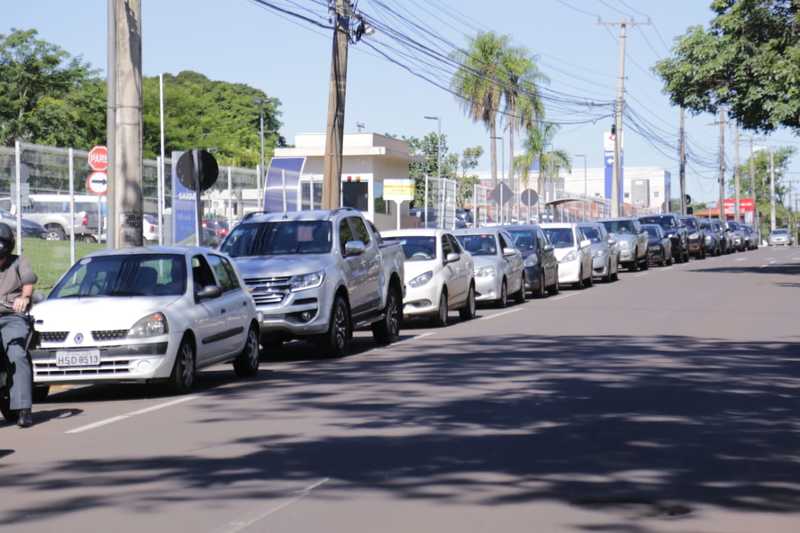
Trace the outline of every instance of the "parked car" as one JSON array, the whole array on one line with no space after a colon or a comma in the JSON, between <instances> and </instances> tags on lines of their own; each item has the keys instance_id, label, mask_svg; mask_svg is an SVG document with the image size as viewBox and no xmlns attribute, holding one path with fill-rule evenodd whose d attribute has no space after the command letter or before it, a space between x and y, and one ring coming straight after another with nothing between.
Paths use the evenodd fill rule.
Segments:
<instances>
[{"instance_id":1,"label":"parked car","mask_svg":"<svg viewBox=\"0 0 800 533\"><path fill-rule=\"evenodd\" d=\"M727 225L728 229L732 232L734 248L740 252L747 250L747 237L745 232L741 224L735 221L727 221Z\"/></svg>"},{"instance_id":2,"label":"parked car","mask_svg":"<svg viewBox=\"0 0 800 533\"><path fill-rule=\"evenodd\" d=\"M185 393L192 388L197 370L219 363L232 362L237 376L253 376L259 369L259 329L256 309L230 260L223 255L198 248L171 248L154 247L99 251L78 261L58 282L46 300L32 309L40 344L31 353L34 370L34 382L40 390L54 384L167 381L174 392Z\"/></svg>"},{"instance_id":3,"label":"parked car","mask_svg":"<svg viewBox=\"0 0 800 533\"><path fill-rule=\"evenodd\" d=\"M47 231L38 223L26 218L22 218L22 238L39 238L44 239L47 235ZM8 211L0 208L0 223L3 223L7 225L15 232L17 227L17 220L15 215Z\"/></svg>"},{"instance_id":4,"label":"parked car","mask_svg":"<svg viewBox=\"0 0 800 533\"><path fill-rule=\"evenodd\" d=\"M686 227L688 235L687 236L688 250L689 254L697 259L704 260L707 254L705 246L705 238L704 231L700 225L698 219L693 216L689 215L679 217L682 224Z\"/></svg>"},{"instance_id":5,"label":"parked car","mask_svg":"<svg viewBox=\"0 0 800 533\"><path fill-rule=\"evenodd\" d=\"M768 246L793 246L793 238L791 234L787 228L777 228L771 231L768 237Z\"/></svg>"},{"instance_id":6,"label":"parked car","mask_svg":"<svg viewBox=\"0 0 800 533\"><path fill-rule=\"evenodd\" d=\"M24 217L41 225L47 230L46 239L51 240L64 240L69 238L70 216L70 196L63 194L29 194L29 206L22 207ZM96 221L93 226L90 219L98 220L97 214L103 209L105 201L96 196L82 195L74 195L74 233L79 240L94 240L94 235L98 233Z\"/></svg>"},{"instance_id":7,"label":"parked car","mask_svg":"<svg viewBox=\"0 0 800 533\"><path fill-rule=\"evenodd\" d=\"M542 229L537 225L513 225L504 228L512 238L514 246L522 253L525 271L526 290L532 291L535 297L544 297L548 291L552 294L557 294L559 290L558 261L555 256L554 248L548 241Z\"/></svg>"},{"instance_id":8,"label":"parked car","mask_svg":"<svg viewBox=\"0 0 800 533\"><path fill-rule=\"evenodd\" d=\"M660 225L668 238L672 240L672 252L676 262L680 263L689 261L690 256L689 247L689 233L687 229L676 214L670 213L667 214L639 217L640 223L655 224Z\"/></svg>"},{"instance_id":9,"label":"parked car","mask_svg":"<svg viewBox=\"0 0 800 533\"><path fill-rule=\"evenodd\" d=\"M381 236L359 211L349 208L331 210L247 215L223 242L220 249L233 257L262 317L262 344L275 347L283 341L296 338L314 341L322 352L330 357L348 354L354 329L370 327L377 343L388 344L398 339L403 313L405 255L400 244L383 242Z\"/></svg>"},{"instance_id":10,"label":"parked car","mask_svg":"<svg viewBox=\"0 0 800 533\"><path fill-rule=\"evenodd\" d=\"M722 237L718 225L716 225L709 219L700 218L699 223L700 227L703 231L704 239L704 246L707 253L713 256L717 256L721 255L723 246Z\"/></svg>"},{"instance_id":11,"label":"parked car","mask_svg":"<svg viewBox=\"0 0 800 533\"><path fill-rule=\"evenodd\" d=\"M721 253L726 254L731 253L735 250L734 247L732 232L719 219L710 219L712 226L717 233L721 247Z\"/></svg>"},{"instance_id":12,"label":"parked car","mask_svg":"<svg viewBox=\"0 0 800 533\"><path fill-rule=\"evenodd\" d=\"M759 240L758 235L754 227L748 224L740 224L745 234L746 240L746 245L748 250L755 250L759 248Z\"/></svg>"},{"instance_id":13,"label":"parked car","mask_svg":"<svg viewBox=\"0 0 800 533\"><path fill-rule=\"evenodd\" d=\"M473 260L469 254L464 252L451 232L438 229L409 229L384 232L381 235L386 243L395 242L402 246L405 256L404 270L406 293L404 301L404 318L431 318L437 326L447 326L450 309L458 309L462 320L469 320L475 317L476 303L476 295Z\"/></svg>"},{"instance_id":14,"label":"parked car","mask_svg":"<svg viewBox=\"0 0 800 533\"><path fill-rule=\"evenodd\" d=\"M593 260L593 276L607 282L615 281L618 279L619 267L619 252L616 240L609 235L602 224L595 222L585 222L578 225L585 238L591 242L591 252Z\"/></svg>"},{"instance_id":15,"label":"parked car","mask_svg":"<svg viewBox=\"0 0 800 533\"><path fill-rule=\"evenodd\" d=\"M576 223L544 223L542 228L549 241L554 246L555 255L559 262L559 285L569 284L578 289L593 286L593 275L591 242L584 236Z\"/></svg>"},{"instance_id":16,"label":"parked car","mask_svg":"<svg viewBox=\"0 0 800 533\"><path fill-rule=\"evenodd\" d=\"M203 222L203 227L208 229L212 231L220 240L225 238L228 234L230 230L230 226L229 226L227 221L219 219L205 219Z\"/></svg>"},{"instance_id":17,"label":"parked car","mask_svg":"<svg viewBox=\"0 0 800 533\"><path fill-rule=\"evenodd\" d=\"M630 270L635 271L648 268L647 243L647 237L646 233L642 231L640 222L636 219L632 218L619 218L600 221L608 232L617 242L620 254L619 263L624 267Z\"/></svg>"},{"instance_id":18,"label":"parked car","mask_svg":"<svg viewBox=\"0 0 800 533\"><path fill-rule=\"evenodd\" d=\"M481 302L490 302L499 307L507 307L509 295L513 295L515 301L520 304L526 300L524 262L520 251L514 247L512 237L503 229L496 227L490 228L456 230L455 235L462 248L472 255L474 264L477 300Z\"/></svg>"},{"instance_id":19,"label":"parked car","mask_svg":"<svg viewBox=\"0 0 800 533\"><path fill-rule=\"evenodd\" d=\"M662 228L656 224L643 224L642 228L648 235L648 258L650 262L662 266L672 265L674 261L671 248L672 244L671 239L667 237Z\"/></svg>"}]
</instances>

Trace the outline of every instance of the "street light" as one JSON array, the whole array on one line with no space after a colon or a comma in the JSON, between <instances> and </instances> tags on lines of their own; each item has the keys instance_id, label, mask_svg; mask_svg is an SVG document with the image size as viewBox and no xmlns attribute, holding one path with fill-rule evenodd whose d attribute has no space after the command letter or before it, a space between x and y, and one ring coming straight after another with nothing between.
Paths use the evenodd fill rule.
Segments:
<instances>
[{"instance_id":1,"label":"street light","mask_svg":"<svg viewBox=\"0 0 800 533\"><path fill-rule=\"evenodd\" d=\"M583 211L583 220L586 221L587 219L586 207L588 195L588 188L587 184L588 180L587 177L588 173L587 162L587 156L584 154L574 154L573 157L578 158L583 158L584 164L584 192Z\"/></svg>"},{"instance_id":2,"label":"street light","mask_svg":"<svg viewBox=\"0 0 800 533\"><path fill-rule=\"evenodd\" d=\"M492 140L499 140L501 143L501 174L500 185L499 209L500 219L499 221L502 226L503 223L503 211L504 207L503 200L503 186L505 179L505 159L504 136L493 136L489 138Z\"/></svg>"},{"instance_id":3,"label":"street light","mask_svg":"<svg viewBox=\"0 0 800 533\"><path fill-rule=\"evenodd\" d=\"M437 176L439 181L438 185L441 189L442 185L441 177L442 178L441 158L442 148L442 125L441 118L437 116L424 116L423 118L427 120L432 120L437 122L437 172ZM427 229L427 206L425 206L425 226ZM444 223L444 206L442 206L442 220ZM427 205L427 196L425 202Z\"/></svg>"},{"instance_id":4,"label":"street light","mask_svg":"<svg viewBox=\"0 0 800 533\"><path fill-rule=\"evenodd\" d=\"M260 144L259 171L257 179L257 201L260 201L261 195L261 187L262 177L265 171L264 164L264 104L268 102L265 99L256 97L253 101L257 105L259 106L259 128Z\"/></svg>"}]
</instances>

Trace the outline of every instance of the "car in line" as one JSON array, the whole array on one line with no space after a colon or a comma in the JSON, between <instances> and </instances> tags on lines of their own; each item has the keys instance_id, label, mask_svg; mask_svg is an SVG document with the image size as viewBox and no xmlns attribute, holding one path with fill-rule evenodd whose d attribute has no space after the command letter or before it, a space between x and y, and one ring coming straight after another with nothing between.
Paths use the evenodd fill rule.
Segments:
<instances>
[{"instance_id":1,"label":"car in line","mask_svg":"<svg viewBox=\"0 0 800 533\"><path fill-rule=\"evenodd\" d=\"M748 224L741 224L742 230L745 232L747 249L752 250L757 250L759 247L759 240L758 235L754 227Z\"/></svg>"},{"instance_id":2,"label":"car in line","mask_svg":"<svg viewBox=\"0 0 800 533\"><path fill-rule=\"evenodd\" d=\"M776 228L769 233L768 240L768 246L793 246L793 238L791 234L787 228Z\"/></svg>"},{"instance_id":3,"label":"car in line","mask_svg":"<svg viewBox=\"0 0 800 533\"><path fill-rule=\"evenodd\" d=\"M651 263L663 266L673 265L674 259L671 248L672 244L671 239L667 237L660 225L656 224L642 224L642 228L648 234L648 258Z\"/></svg>"},{"instance_id":4,"label":"car in line","mask_svg":"<svg viewBox=\"0 0 800 533\"><path fill-rule=\"evenodd\" d=\"M640 222L634 218L618 218L616 219L608 219L599 221L603 225L608 233L616 240L620 255L619 262L623 267L632 271L645 270L648 268L647 244L647 235L642 231Z\"/></svg>"},{"instance_id":5,"label":"car in line","mask_svg":"<svg viewBox=\"0 0 800 533\"><path fill-rule=\"evenodd\" d=\"M701 227L697 218L691 215L687 215L679 217L681 223L686 227L688 235L687 236L688 250L689 254L697 259L702 260L706 258L707 252L705 246L705 236L703 228Z\"/></svg>"},{"instance_id":6,"label":"car in line","mask_svg":"<svg viewBox=\"0 0 800 533\"><path fill-rule=\"evenodd\" d=\"M583 234L576 223L544 223L541 227L554 249L555 255L559 262L559 285L570 285L577 289L582 289L593 286L593 269L591 243Z\"/></svg>"},{"instance_id":7,"label":"car in line","mask_svg":"<svg viewBox=\"0 0 800 533\"><path fill-rule=\"evenodd\" d=\"M688 262L690 258L689 245L689 233L687 229L676 214L672 213L655 215L640 217L639 221L643 223L660 225L668 238L672 240L672 251L675 262L679 263Z\"/></svg>"},{"instance_id":8,"label":"car in line","mask_svg":"<svg viewBox=\"0 0 800 533\"><path fill-rule=\"evenodd\" d=\"M719 226L713 223L710 219L700 217L699 222L700 227L703 231L704 239L704 247L708 255L717 256L721 255L723 248L723 238Z\"/></svg>"},{"instance_id":9,"label":"car in line","mask_svg":"<svg viewBox=\"0 0 800 533\"><path fill-rule=\"evenodd\" d=\"M43 399L51 385L120 382L166 382L174 393L186 393L193 387L197 370L220 363L231 362L237 375L243 377L255 375L259 368L259 325L255 305L229 258L219 253L199 248L148 247L100 251L79 260L60 279L45 301L34 305L32 312L39 342L31 352L37 398Z\"/></svg>"},{"instance_id":10,"label":"car in line","mask_svg":"<svg viewBox=\"0 0 800 533\"><path fill-rule=\"evenodd\" d=\"M526 279L522 254L513 244L513 238L501 227L488 227L484 228L456 230L455 235L462 248L473 257L477 301L493 304L497 307L507 307L510 295L517 304L526 300Z\"/></svg>"},{"instance_id":11,"label":"car in line","mask_svg":"<svg viewBox=\"0 0 800 533\"><path fill-rule=\"evenodd\" d=\"M578 225L583 234L591 243L591 250L593 261L593 276L600 279L605 282L610 282L617 281L619 276L619 251L616 240L609 235L602 224L594 222L583 222Z\"/></svg>"},{"instance_id":12,"label":"car in line","mask_svg":"<svg viewBox=\"0 0 800 533\"><path fill-rule=\"evenodd\" d=\"M41 225L36 222L26 218L22 218L22 238L35 238L44 239L47 235L47 231ZM16 216L9 211L0 208L0 222L10 227L13 232L16 232L17 224Z\"/></svg>"},{"instance_id":13,"label":"car in line","mask_svg":"<svg viewBox=\"0 0 800 533\"><path fill-rule=\"evenodd\" d=\"M381 237L388 243L398 243L402 248L405 256L404 277L406 292L403 304L403 314L405 319L416 318L432 319L436 325L442 327L447 325L451 308L458 310L461 320L470 320L476 316L476 287L474 275L474 262L469 253L465 253L451 232L439 229L409 229L382 232Z\"/></svg>"},{"instance_id":14,"label":"car in line","mask_svg":"<svg viewBox=\"0 0 800 533\"><path fill-rule=\"evenodd\" d=\"M514 246L522 253L525 271L526 290L531 291L534 297L544 297L548 292L556 295L559 291L558 261L555 256L554 247L549 243L545 234L540 226L533 224L526 225L515 225L505 226L506 231L512 237Z\"/></svg>"},{"instance_id":15,"label":"car in line","mask_svg":"<svg viewBox=\"0 0 800 533\"><path fill-rule=\"evenodd\" d=\"M741 224L735 221L728 221L726 222L728 229L732 232L733 238L733 242L735 250L740 252L748 250L747 243L747 237L745 232Z\"/></svg>"},{"instance_id":16,"label":"car in line","mask_svg":"<svg viewBox=\"0 0 800 533\"><path fill-rule=\"evenodd\" d=\"M403 312L405 255L401 246L395 243L384 243L380 235L360 211L347 207L336 209L247 215L222 243L219 249L234 259L261 316L262 346L276 348L285 340L302 339L314 342L321 354L331 357L344 356L349 352L354 330L370 327L378 344L389 344L399 338Z\"/></svg>"}]
</instances>

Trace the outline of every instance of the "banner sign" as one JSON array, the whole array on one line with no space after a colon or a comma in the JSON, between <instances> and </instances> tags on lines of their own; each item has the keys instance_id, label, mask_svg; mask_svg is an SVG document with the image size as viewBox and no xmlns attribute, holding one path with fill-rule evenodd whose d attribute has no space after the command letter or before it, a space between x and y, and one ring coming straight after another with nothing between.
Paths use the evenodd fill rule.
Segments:
<instances>
[{"instance_id":1,"label":"banner sign","mask_svg":"<svg viewBox=\"0 0 800 533\"><path fill-rule=\"evenodd\" d=\"M740 198L739 203L740 212L745 213L751 213L755 211L755 206L753 198ZM735 198L725 198L724 201L724 210L725 214L734 214L736 202Z\"/></svg>"},{"instance_id":2,"label":"banner sign","mask_svg":"<svg viewBox=\"0 0 800 533\"><path fill-rule=\"evenodd\" d=\"M410 201L414 199L415 193L415 180L410 178L390 179L388 178L383 180L383 196L384 200L394 201L399 203L405 201Z\"/></svg>"},{"instance_id":3,"label":"banner sign","mask_svg":"<svg viewBox=\"0 0 800 533\"><path fill-rule=\"evenodd\" d=\"M173 219L172 228L173 245L194 245L196 241L197 226L196 201L196 193L182 184L177 174L177 163L183 153L176 151L171 153L173 162L171 175L172 185L172 215Z\"/></svg>"},{"instance_id":4,"label":"banner sign","mask_svg":"<svg viewBox=\"0 0 800 533\"><path fill-rule=\"evenodd\" d=\"M300 179L306 159L302 157L272 157L266 176L264 191L264 212L283 212L298 211L298 193L300 185Z\"/></svg>"}]
</instances>

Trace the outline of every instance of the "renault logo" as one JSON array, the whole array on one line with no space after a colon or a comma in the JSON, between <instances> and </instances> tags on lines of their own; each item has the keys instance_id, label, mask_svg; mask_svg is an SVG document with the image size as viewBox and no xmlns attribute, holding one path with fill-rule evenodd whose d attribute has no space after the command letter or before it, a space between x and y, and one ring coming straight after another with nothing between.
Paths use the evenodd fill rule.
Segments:
<instances>
[{"instance_id":1,"label":"renault logo","mask_svg":"<svg viewBox=\"0 0 800 533\"><path fill-rule=\"evenodd\" d=\"M75 344L82 344L82 343L84 339L83 335L80 333L79 333L75 335L74 340Z\"/></svg>"}]
</instances>

